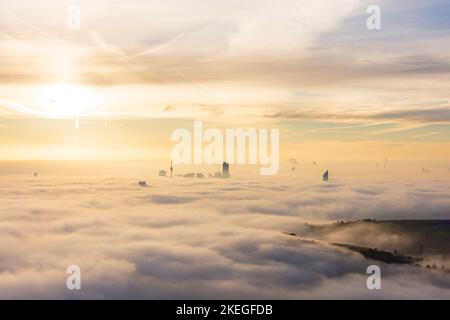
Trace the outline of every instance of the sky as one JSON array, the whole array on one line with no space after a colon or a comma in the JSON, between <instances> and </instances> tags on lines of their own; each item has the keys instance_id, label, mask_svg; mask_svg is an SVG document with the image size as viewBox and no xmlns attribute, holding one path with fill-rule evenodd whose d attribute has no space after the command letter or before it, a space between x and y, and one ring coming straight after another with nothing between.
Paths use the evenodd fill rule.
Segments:
<instances>
[{"instance_id":1,"label":"sky","mask_svg":"<svg viewBox=\"0 0 450 320\"><path fill-rule=\"evenodd\" d=\"M445 161L450 160L450 109L449 102L450 58L450 4L445 0L417 1L376 1L381 10L381 30L368 30L366 8L374 1L357 0L317 1L296 0L204 1L193 0L143 1L55 1L2 0L0 12L0 160L121 159L169 158L171 145L170 132L178 128L192 128L192 120L204 120L207 126L218 128L280 128L282 157L306 160L370 160L377 159ZM80 30L67 27L74 5L80 10Z\"/></svg>"}]
</instances>

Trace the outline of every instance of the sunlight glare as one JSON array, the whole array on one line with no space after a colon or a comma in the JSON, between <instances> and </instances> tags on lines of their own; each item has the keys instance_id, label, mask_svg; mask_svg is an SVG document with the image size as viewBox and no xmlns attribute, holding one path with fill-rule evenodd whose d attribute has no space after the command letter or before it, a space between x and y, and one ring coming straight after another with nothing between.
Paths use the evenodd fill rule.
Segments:
<instances>
[{"instance_id":1,"label":"sunlight glare","mask_svg":"<svg viewBox=\"0 0 450 320\"><path fill-rule=\"evenodd\" d=\"M77 117L82 116L86 110L92 107L92 95L88 89L74 85L64 84L59 84L46 87L42 90L42 97L45 101L45 110L44 112L46 116L54 118Z\"/></svg>"}]
</instances>

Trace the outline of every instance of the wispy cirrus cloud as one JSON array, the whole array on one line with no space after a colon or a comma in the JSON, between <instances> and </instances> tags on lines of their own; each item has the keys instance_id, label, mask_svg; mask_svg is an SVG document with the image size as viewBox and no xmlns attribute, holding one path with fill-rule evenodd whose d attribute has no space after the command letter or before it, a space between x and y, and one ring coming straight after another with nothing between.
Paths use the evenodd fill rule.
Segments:
<instances>
[{"instance_id":1,"label":"wispy cirrus cloud","mask_svg":"<svg viewBox=\"0 0 450 320\"><path fill-rule=\"evenodd\" d=\"M366 113L350 113L344 114L328 113L315 110L286 111L270 113L265 116L269 118L280 119L291 119L314 120L327 120L331 121L340 120L351 120L355 121L368 120L391 121L427 123L446 123L450 122L450 108L432 108L428 109L396 110L394 111ZM379 123L359 125L364 126L376 125L384 122ZM355 126L349 127L344 126L343 129L348 128L355 128Z\"/></svg>"}]
</instances>

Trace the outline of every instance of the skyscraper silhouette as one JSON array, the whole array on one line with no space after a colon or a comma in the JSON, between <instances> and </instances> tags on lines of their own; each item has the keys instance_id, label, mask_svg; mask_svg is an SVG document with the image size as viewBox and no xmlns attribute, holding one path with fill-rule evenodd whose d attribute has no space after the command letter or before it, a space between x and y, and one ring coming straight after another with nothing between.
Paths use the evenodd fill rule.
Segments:
<instances>
[{"instance_id":1,"label":"skyscraper silhouette","mask_svg":"<svg viewBox=\"0 0 450 320\"><path fill-rule=\"evenodd\" d=\"M329 180L329 174L328 169L323 175L323 180L324 182Z\"/></svg>"},{"instance_id":2,"label":"skyscraper silhouette","mask_svg":"<svg viewBox=\"0 0 450 320\"><path fill-rule=\"evenodd\" d=\"M225 162L224 161L222 166L223 172L223 177L226 178L230 177L229 170L229 163Z\"/></svg>"}]
</instances>

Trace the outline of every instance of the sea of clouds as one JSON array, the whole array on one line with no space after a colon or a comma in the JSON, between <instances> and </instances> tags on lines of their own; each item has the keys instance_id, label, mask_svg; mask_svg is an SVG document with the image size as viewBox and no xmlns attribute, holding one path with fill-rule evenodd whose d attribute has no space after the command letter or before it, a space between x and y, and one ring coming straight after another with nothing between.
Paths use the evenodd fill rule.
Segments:
<instances>
[{"instance_id":1,"label":"sea of clouds","mask_svg":"<svg viewBox=\"0 0 450 320\"><path fill-rule=\"evenodd\" d=\"M390 265L368 260L358 254L320 242L313 243L282 233L293 232L302 235L306 223L319 223L366 218L386 219L403 218L450 218L449 180L433 178L426 182L402 181L333 181L327 184L286 179L220 179L152 178L147 181L149 187L138 187L138 177L75 177L50 175L37 177L21 176L2 176L0 186L0 299L17 298L96 299L110 298L125 299L223 298L248 299L270 298L277 299L328 298L359 299L450 298L450 276L443 272L412 266ZM382 272L382 290L368 290L366 269L371 263L380 265ZM67 290L66 285L68 265L80 265L82 275L81 290Z\"/></svg>"}]
</instances>

